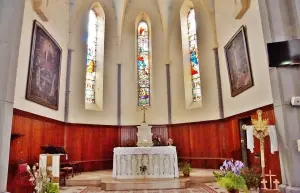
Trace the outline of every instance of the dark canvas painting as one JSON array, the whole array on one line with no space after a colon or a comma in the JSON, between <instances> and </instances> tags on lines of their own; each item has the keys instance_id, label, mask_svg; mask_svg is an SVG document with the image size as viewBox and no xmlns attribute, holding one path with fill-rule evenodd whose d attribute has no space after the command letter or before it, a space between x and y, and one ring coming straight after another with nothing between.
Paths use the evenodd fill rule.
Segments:
<instances>
[{"instance_id":1,"label":"dark canvas painting","mask_svg":"<svg viewBox=\"0 0 300 193\"><path fill-rule=\"evenodd\" d=\"M244 26L242 26L225 47L225 55L226 55L228 71L231 89L231 96L233 97L241 93L249 88L253 86L253 82L251 69L250 62L248 54L247 44L245 34L245 30Z\"/></svg>"},{"instance_id":2,"label":"dark canvas painting","mask_svg":"<svg viewBox=\"0 0 300 193\"><path fill-rule=\"evenodd\" d=\"M31 54L30 58L28 79L27 86L26 99L48 107L53 109L58 110L59 98L59 87L60 73L61 53L61 49L54 39L51 36L44 28L41 24L34 20L33 32L32 36L31 49Z\"/></svg>"}]
</instances>

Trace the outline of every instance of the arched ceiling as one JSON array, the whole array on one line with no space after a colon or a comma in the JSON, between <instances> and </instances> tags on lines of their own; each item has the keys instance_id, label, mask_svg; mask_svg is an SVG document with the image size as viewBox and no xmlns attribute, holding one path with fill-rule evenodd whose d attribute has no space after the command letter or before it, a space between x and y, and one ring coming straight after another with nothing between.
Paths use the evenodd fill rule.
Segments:
<instances>
[{"instance_id":1,"label":"arched ceiling","mask_svg":"<svg viewBox=\"0 0 300 193\"><path fill-rule=\"evenodd\" d=\"M165 56L165 62L169 64L169 52L168 54L169 46L169 26L171 25L172 3L175 0L156 0L160 14L164 32ZM131 1L129 0L112 0L112 3L115 11L115 15L117 22L118 27L117 28L118 32L117 37L118 35L118 46L122 45L121 44L122 38L122 30L123 26L124 18L126 12L127 4ZM70 26L72 29L72 25L76 22L76 17L79 17L75 14L81 6L83 2L87 1L85 0L69 0L70 8L70 15L71 19L70 20ZM194 3L200 3L204 5L210 17L212 23L212 27L215 28L214 13L214 1L216 0L193 0Z\"/></svg>"}]
</instances>

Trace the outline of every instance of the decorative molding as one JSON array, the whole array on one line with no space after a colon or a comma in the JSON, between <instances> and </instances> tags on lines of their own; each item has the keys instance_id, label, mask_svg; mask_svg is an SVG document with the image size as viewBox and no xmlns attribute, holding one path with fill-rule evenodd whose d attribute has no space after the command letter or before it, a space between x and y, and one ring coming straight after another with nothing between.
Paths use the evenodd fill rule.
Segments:
<instances>
[{"instance_id":1,"label":"decorative molding","mask_svg":"<svg viewBox=\"0 0 300 193\"><path fill-rule=\"evenodd\" d=\"M32 4L33 8L35 11L39 16L43 22L48 22L48 19L45 13L45 10L48 5L49 1L48 3L48 0L32 0Z\"/></svg>"},{"instance_id":2,"label":"decorative molding","mask_svg":"<svg viewBox=\"0 0 300 193\"><path fill-rule=\"evenodd\" d=\"M241 19L248 9L250 8L251 0L234 0L234 15L235 19Z\"/></svg>"}]
</instances>

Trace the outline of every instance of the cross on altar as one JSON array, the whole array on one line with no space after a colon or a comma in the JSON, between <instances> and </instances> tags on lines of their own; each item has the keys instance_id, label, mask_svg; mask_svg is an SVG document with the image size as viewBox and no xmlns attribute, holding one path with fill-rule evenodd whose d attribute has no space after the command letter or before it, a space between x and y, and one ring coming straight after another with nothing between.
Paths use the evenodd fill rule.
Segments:
<instances>
[{"instance_id":1,"label":"cross on altar","mask_svg":"<svg viewBox=\"0 0 300 193\"><path fill-rule=\"evenodd\" d=\"M268 174L265 175L268 177L269 177L270 187L270 189L273 189L272 184L272 177L276 177L276 175L272 174L270 169Z\"/></svg>"},{"instance_id":2,"label":"cross on altar","mask_svg":"<svg viewBox=\"0 0 300 193\"><path fill-rule=\"evenodd\" d=\"M146 123L146 111L148 109L144 106L142 107L143 113L143 123Z\"/></svg>"},{"instance_id":3,"label":"cross on altar","mask_svg":"<svg viewBox=\"0 0 300 193\"><path fill-rule=\"evenodd\" d=\"M267 182L264 178L261 182L263 186L263 190L264 189L268 188L266 186Z\"/></svg>"},{"instance_id":4,"label":"cross on altar","mask_svg":"<svg viewBox=\"0 0 300 193\"><path fill-rule=\"evenodd\" d=\"M279 185L280 183L276 178L275 181L272 182L275 184L275 189L279 190Z\"/></svg>"},{"instance_id":5,"label":"cross on altar","mask_svg":"<svg viewBox=\"0 0 300 193\"><path fill-rule=\"evenodd\" d=\"M248 131L249 129L253 129L253 133L254 134L250 136L248 136L248 133L247 134L247 147L251 140L252 146L252 151L253 153L254 144L253 146L254 141L253 140L253 135L258 138L260 142L260 154L261 160L262 174L262 178L265 178L265 163L264 146L265 140L263 139L271 133L268 132L271 131L272 131L272 136L270 135L270 139L275 138L273 140L274 144L277 144L277 140L275 129L275 127L270 125L268 125L269 121L268 119L262 119L262 111L260 110L257 111L258 119L253 119L251 120L252 124L252 126L243 125L242 128L248 132ZM275 150L277 151L277 145L272 150L273 145L271 143L271 152ZM248 139L248 137L251 137L252 140Z\"/></svg>"}]
</instances>

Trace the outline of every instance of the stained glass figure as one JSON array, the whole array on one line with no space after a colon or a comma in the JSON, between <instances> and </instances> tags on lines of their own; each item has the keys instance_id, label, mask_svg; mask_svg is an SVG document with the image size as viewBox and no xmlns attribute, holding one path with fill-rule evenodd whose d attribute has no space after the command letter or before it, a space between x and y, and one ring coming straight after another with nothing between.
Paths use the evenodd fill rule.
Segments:
<instances>
[{"instance_id":1,"label":"stained glass figure","mask_svg":"<svg viewBox=\"0 0 300 193\"><path fill-rule=\"evenodd\" d=\"M88 31L87 48L87 54L86 73L86 77L85 98L85 102L88 103L95 103L95 92L96 74L95 70L96 62L97 44L98 24L98 19L96 13L92 10L90 10L89 15Z\"/></svg>"},{"instance_id":2,"label":"stained glass figure","mask_svg":"<svg viewBox=\"0 0 300 193\"><path fill-rule=\"evenodd\" d=\"M148 25L145 21L141 21L138 25L138 29L137 30L138 35L137 37L138 39L137 44L138 42L137 49L137 62L138 82L138 105L141 106L149 106L150 104L150 76L149 55L149 32Z\"/></svg>"},{"instance_id":3,"label":"stained glass figure","mask_svg":"<svg viewBox=\"0 0 300 193\"><path fill-rule=\"evenodd\" d=\"M190 61L191 67L192 87L192 91L193 101L196 102L201 100L200 73L198 55L197 41L196 26L195 13L193 8L191 9L190 10L188 16L188 31L189 43Z\"/></svg>"}]
</instances>

